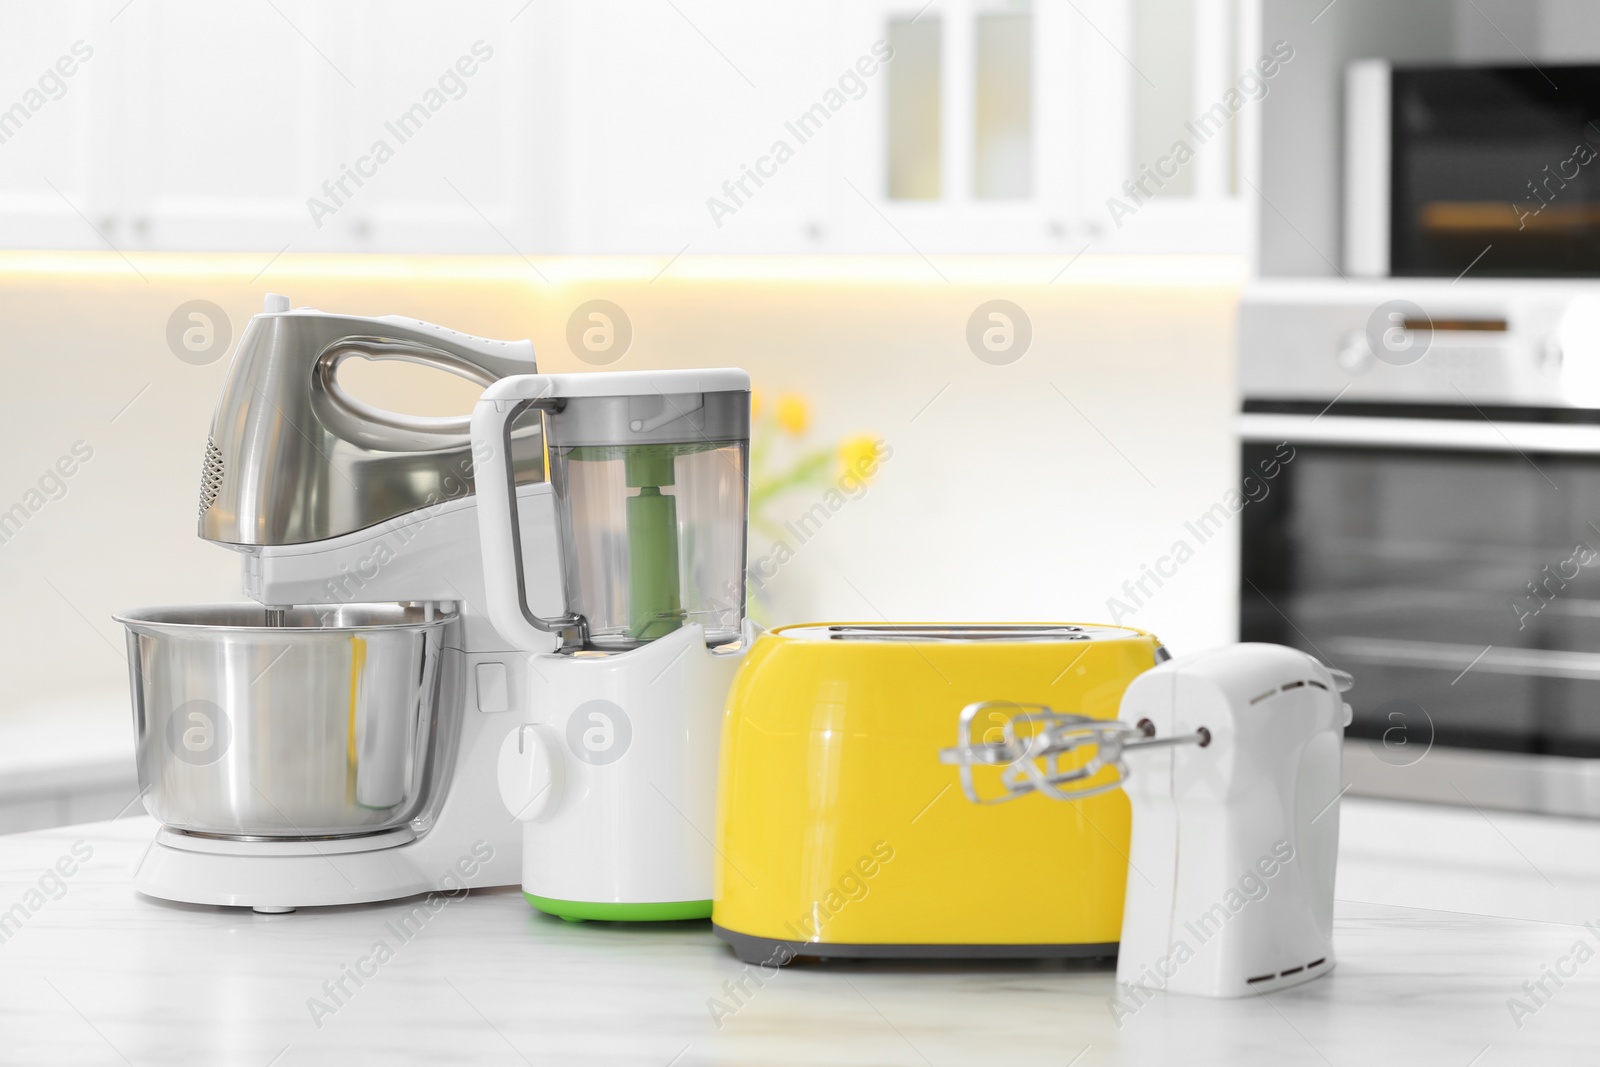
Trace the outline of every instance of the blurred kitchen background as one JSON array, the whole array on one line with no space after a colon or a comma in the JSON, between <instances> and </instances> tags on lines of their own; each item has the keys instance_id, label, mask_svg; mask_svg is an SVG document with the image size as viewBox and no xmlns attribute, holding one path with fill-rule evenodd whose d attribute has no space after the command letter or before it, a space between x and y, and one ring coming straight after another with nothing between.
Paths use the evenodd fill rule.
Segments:
<instances>
[{"instance_id":1,"label":"blurred kitchen background","mask_svg":"<svg viewBox=\"0 0 1600 1067\"><path fill-rule=\"evenodd\" d=\"M123 636L111 613L138 605L239 599L238 560L194 533L200 454L231 346L268 291L330 311L414 316L483 336L533 339L543 371L739 365L751 372L773 431L772 467L870 434L893 449L866 491L830 514L760 586L766 622L845 618L1119 621L1154 631L1176 652L1239 638L1241 518L1231 509L1202 542L1188 526L1240 491L1238 328L1242 293L1280 304L1295 286L1345 285L1354 267L1346 206L1346 66L1354 60L1529 65L1600 60L1600 9L1581 0L759 0L497 0L472 3L108 0L0 6L0 514L0 576L12 607L0 616L0 831L113 816L135 799ZM352 383L358 393L417 414L466 412L473 388L417 368L383 364ZM750 548L754 562L824 495L811 483L771 500ZM1273 328L1335 369L1343 318L1327 338L1290 315ZM1386 294L1359 295L1356 328ZM1183 540L1194 551L1146 577Z\"/></svg>"}]
</instances>

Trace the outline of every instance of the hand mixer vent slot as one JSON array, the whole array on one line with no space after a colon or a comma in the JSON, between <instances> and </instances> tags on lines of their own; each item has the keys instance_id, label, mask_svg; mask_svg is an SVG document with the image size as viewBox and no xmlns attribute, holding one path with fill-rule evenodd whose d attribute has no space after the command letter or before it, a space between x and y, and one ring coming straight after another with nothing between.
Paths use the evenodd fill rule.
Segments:
<instances>
[{"instance_id":1,"label":"hand mixer vent slot","mask_svg":"<svg viewBox=\"0 0 1600 1067\"><path fill-rule=\"evenodd\" d=\"M1300 680L1287 683L1276 689L1269 690L1250 699L1249 704L1254 705L1266 700L1280 692L1287 692L1298 688L1312 687L1326 691L1328 687L1320 682L1313 679L1309 680Z\"/></svg>"},{"instance_id":2,"label":"hand mixer vent slot","mask_svg":"<svg viewBox=\"0 0 1600 1067\"><path fill-rule=\"evenodd\" d=\"M203 515L215 501L220 492L224 473L224 461L222 453L212 438L208 436L204 454L199 501L199 513Z\"/></svg>"},{"instance_id":3,"label":"hand mixer vent slot","mask_svg":"<svg viewBox=\"0 0 1600 1067\"><path fill-rule=\"evenodd\" d=\"M1326 963L1327 957L1322 957L1303 965L1290 968L1274 974L1270 973L1247 978L1245 984L1254 984L1279 978L1287 978L1310 970Z\"/></svg>"}]
</instances>

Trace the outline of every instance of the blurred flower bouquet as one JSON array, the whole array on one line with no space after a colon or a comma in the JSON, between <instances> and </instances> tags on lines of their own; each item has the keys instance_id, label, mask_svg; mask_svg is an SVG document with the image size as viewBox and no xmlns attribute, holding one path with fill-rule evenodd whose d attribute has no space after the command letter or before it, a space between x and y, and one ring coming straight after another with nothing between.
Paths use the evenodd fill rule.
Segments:
<instances>
[{"instance_id":1,"label":"blurred flower bouquet","mask_svg":"<svg viewBox=\"0 0 1600 1067\"><path fill-rule=\"evenodd\" d=\"M858 497L891 450L873 434L857 434L835 443L808 446L805 441L811 422L810 406L803 396L791 393L780 395L770 409L760 391L752 391L752 430L749 510L752 534L768 542L771 550L758 556L753 547L746 575L747 604L752 619L766 626L771 606L767 584L793 555L797 543L803 544L848 500ZM789 519L778 514L776 504L804 491L816 499Z\"/></svg>"}]
</instances>

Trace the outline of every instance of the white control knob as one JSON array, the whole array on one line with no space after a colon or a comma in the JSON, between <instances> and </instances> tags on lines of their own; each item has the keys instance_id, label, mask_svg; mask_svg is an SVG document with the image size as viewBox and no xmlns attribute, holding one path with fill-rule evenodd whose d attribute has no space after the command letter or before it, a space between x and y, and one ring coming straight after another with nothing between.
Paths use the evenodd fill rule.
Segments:
<instances>
[{"instance_id":1,"label":"white control knob","mask_svg":"<svg viewBox=\"0 0 1600 1067\"><path fill-rule=\"evenodd\" d=\"M1351 330L1341 336L1336 354L1336 360L1339 366L1350 374L1363 374L1371 368L1375 359L1364 330Z\"/></svg>"},{"instance_id":2,"label":"white control knob","mask_svg":"<svg viewBox=\"0 0 1600 1067\"><path fill-rule=\"evenodd\" d=\"M508 734L501 746L497 767L499 788L503 802L515 820L532 821L556 809L560 787L560 763L547 729L533 724L523 724Z\"/></svg>"},{"instance_id":3,"label":"white control knob","mask_svg":"<svg viewBox=\"0 0 1600 1067\"><path fill-rule=\"evenodd\" d=\"M1542 348L1539 361L1540 368L1545 374L1559 375L1562 369L1564 355L1564 351L1559 341L1554 338L1549 338Z\"/></svg>"},{"instance_id":4,"label":"white control knob","mask_svg":"<svg viewBox=\"0 0 1600 1067\"><path fill-rule=\"evenodd\" d=\"M1561 391L1564 401L1572 406L1591 407L1600 404L1600 294L1585 293L1569 299L1549 343L1561 352L1560 373Z\"/></svg>"}]
</instances>

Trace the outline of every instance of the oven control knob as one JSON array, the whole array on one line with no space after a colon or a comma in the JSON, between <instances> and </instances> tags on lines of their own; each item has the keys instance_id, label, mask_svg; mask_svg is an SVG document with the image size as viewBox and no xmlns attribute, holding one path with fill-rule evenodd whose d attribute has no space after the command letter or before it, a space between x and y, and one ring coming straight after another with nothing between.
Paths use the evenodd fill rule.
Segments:
<instances>
[{"instance_id":1,"label":"oven control knob","mask_svg":"<svg viewBox=\"0 0 1600 1067\"><path fill-rule=\"evenodd\" d=\"M1545 343L1540 353L1539 365L1541 370L1548 374L1557 375L1561 374L1564 357L1564 351L1558 339L1550 338Z\"/></svg>"},{"instance_id":2,"label":"oven control knob","mask_svg":"<svg viewBox=\"0 0 1600 1067\"><path fill-rule=\"evenodd\" d=\"M1365 373L1370 370L1375 360L1364 330L1357 329L1348 331L1341 336L1336 354L1336 361L1341 368L1352 375Z\"/></svg>"}]
</instances>

